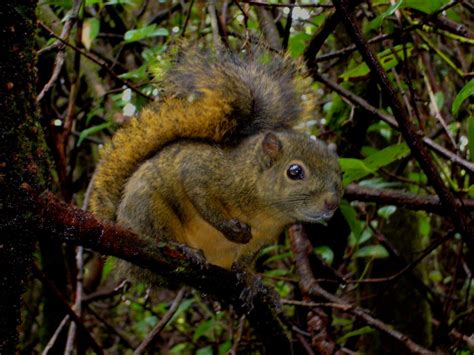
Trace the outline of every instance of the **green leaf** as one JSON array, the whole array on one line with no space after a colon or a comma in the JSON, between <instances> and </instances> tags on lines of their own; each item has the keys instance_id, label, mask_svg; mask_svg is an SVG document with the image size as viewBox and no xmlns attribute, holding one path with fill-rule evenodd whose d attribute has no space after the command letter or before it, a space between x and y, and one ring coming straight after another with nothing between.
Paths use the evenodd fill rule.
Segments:
<instances>
[{"instance_id":1,"label":"green leaf","mask_svg":"<svg viewBox=\"0 0 474 355\"><path fill-rule=\"evenodd\" d=\"M343 318L337 317L334 313L333 319L331 325L336 327L349 326L353 324L353 319Z\"/></svg>"},{"instance_id":2,"label":"green leaf","mask_svg":"<svg viewBox=\"0 0 474 355\"><path fill-rule=\"evenodd\" d=\"M230 340L226 340L226 341L219 345L219 347L218 351L219 355L224 355L228 353L232 346L232 342Z\"/></svg>"},{"instance_id":3,"label":"green leaf","mask_svg":"<svg viewBox=\"0 0 474 355\"><path fill-rule=\"evenodd\" d=\"M381 208L377 211L377 214L381 217L387 220L397 209L397 207L392 205L388 205Z\"/></svg>"},{"instance_id":4,"label":"green leaf","mask_svg":"<svg viewBox=\"0 0 474 355\"><path fill-rule=\"evenodd\" d=\"M352 233L353 234L355 239L358 241L362 233L362 230L361 225L357 217L357 213L355 210L347 201L343 200L340 205L340 209L342 213L349 225Z\"/></svg>"},{"instance_id":5,"label":"green leaf","mask_svg":"<svg viewBox=\"0 0 474 355\"><path fill-rule=\"evenodd\" d=\"M439 110L443 110L442 109L444 105L445 100L444 93L441 91L437 91L439 92L436 92L434 96L435 96L435 100L436 104L439 109Z\"/></svg>"},{"instance_id":6,"label":"green leaf","mask_svg":"<svg viewBox=\"0 0 474 355\"><path fill-rule=\"evenodd\" d=\"M175 313L168 323L167 325L169 325L171 324L185 312L189 309L194 302L194 299L187 299L183 301L182 301L180 305Z\"/></svg>"},{"instance_id":7,"label":"green leaf","mask_svg":"<svg viewBox=\"0 0 474 355\"><path fill-rule=\"evenodd\" d=\"M467 121L468 123L468 144L470 156L470 160L474 162L474 116L470 116Z\"/></svg>"},{"instance_id":8,"label":"green leaf","mask_svg":"<svg viewBox=\"0 0 474 355\"><path fill-rule=\"evenodd\" d=\"M286 269L270 269L272 270L267 270L265 271L265 275L272 276L285 276L289 274L289 271Z\"/></svg>"},{"instance_id":9,"label":"green leaf","mask_svg":"<svg viewBox=\"0 0 474 355\"><path fill-rule=\"evenodd\" d=\"M430 280L436 283L441 282L443 278L441 273L439 272L440 271L434 270L430 272L428 277L429 277Z\"/></svg>"},{"instance_id":10,"label":"green leaf","mask_svg":"<svg viewBox=\"0 0 474 355\"><path fill-rule=\"evenodd\" d=\"M474 79L471 79L461 90L454 99L451 110L454 115L457 115L460 107L463 102L470 96L474 94Z\"/></svg>"},{"instance_id":11,"label":"green leaf","mask_svg":"<svg viewBox=\"0 0 474 355\"><path fill-rule=\"evenodd\" d=\"M471 185L468 190L468 194L469 198L474 198L474 185Z\"/></svg>"},{"instance_id":12,"label":"green leaf","mask_svg":"<svg viewBox=\"0 0 474 355\"><path fill-rule=\"evenodd\" d=\"M309 34L303 32L299 32L294 35L291 36L289 40L288 47L288 51L290 54L292 58L296 58L300 56L304 51L306 49L308 41L312 38Z\"/></svg>"},{"instance_id":13,"label":"green leaf","mask_svg":"<svg viewBox=\"0 0 474 355\"><path fill-rule=\"evenodd\" d=\"M131 0L110 0L104 5L128 5L133 6L134 4L135 3Z\"/></svg>"},{"instance_id":14,"label":"green leaf","mask_svg":"<svg viewBox=\"0 0 474 355\"><path fill-rule=\"evenodd\" d=\"M147 65L142 65L136 69L119 75L120 78L123 79L145 79L147 76Z\"/></svg>"},{"instance_id":15,"label":"green leaf","mask_svg":"<svg viewBox=\"0 0 474 355\"><path fill-rule=\"evenodd\" d=\"M372 238L373 234L373 230L367 227L365 228L364 228L360 237L356 242L357 245L361 245Z\"/></svg>"},{"instance_id":16,"label":"green leaf","mask_svg":"<svg viewBox=\"0 0 474 355\"><path fill-rule=\"evenodd\" d=\"M208 346L201 348L198 351L197 349L196 355L213 355L213 350L211 345L208 345Z\"/></svg>"},{"instance_id":17,"label":"green leaf","mask_svg":"<svg viewBox=\"0 0 474 355\"><path fill-rule=\"evenodd\" d=\"M387 258L389 255L386 249L381 245L369 245L371 246L366 246L361 248L354 253L354 257L359 258L366 258L368 257L378 259Z\"/></svg>"},{"instance_id":18,"label":"green leaf","mask_svg":"<svg viewBox=\"0 0 474 355\"><path fill-rule=\"evenodd\" d=\"M79 138L76 146L80 146L84 139L91 135L92 135L112 126L114 124L111 122L107 122L91 127L90 127L84 130L80 133Z\"/></svg>"},{"instance_id":19,"label":"green leaf","mask_svg":"<svg viewBox=\"0 0 474 355\"><path fill-rule=\"evenodd\" d=\"M380 168L408 155L410 151L406 144L402 143L402 144L393 145L376 152L363 160L348 158L340 158L339 162L343 172L343 185L346 186L350 183L375 172Z\"/></svg>"},{"instance_id":20,"label":"green leaf","mask_svg":"<svg viewBox=\"0 0 474 355\"><path fill-rule=\"evenodd\" d=\"M405 59L405 54L410 57L414 48L413 43L406 43L404 46L403 44L384 50L376 55L378 59L385 71L387 71L395 67L398 63L398 59L403 60ZM363 62L355 67L343 73L340 78L346 81L352 78L358 78L367 76L369 74L370 70L365 62Z\"/></svg>"},{"instance_id":21,"label":"green leaf","mask_svg":"<svg viewBox=\"0 0 474 355\"><path fill-rule=\"evenodd\" d=\"M393 145L385 148L379 151L364 159L365 164L369 170L376 170L406 156L410 153L410 148L404 143L400 143L402 144Z\"/></svg>"},{"instance_id":22,"label":"green leaf","mask_svg":"<svg viewBox=\"0 0 474 355\"><path fill-rule=\"evenodd\" d=\"M99 33L100 27L100 22L98 19L94 18L88 18L84 21L83 25L82 38L81 40L84 45L86 49L90 50L92 43L97 37Z\"/></svg>"},{"instance_id":23,"label":"green leaf","mask_svg":"<svg viewBox=\"0 0 474 355\"><path fill-rule=\"evenodd\" d=\"M181 343L172 347L169 351L170 354L183 354L186 349L189 348L189 343Z\"/></svg>"},{"instance_id":24,"label":"green leaf","mask_svg":"<svg viewBox=\"0 0 474 355\"><path fill-rule=\"evenodd\" d=\"M57 6L63 9L71 9L72 7L72 0L46 0L45 3L49 5L52 5Z\"/></svg>"},{"instance_id":25,"label":"green leaf","mask_svg":"<svg viewBox=\"0 0 474 355\"><path fill-rule=\"evenodd\" d=\"M383 179L383 178L371 178L373 179L368 179L359 181L358 184L361 186L371 188L385 189L389 188L400 187L403 185L401 182L388 182Z\"/></svg>"},{"instance_id":26,"label":"green leaf","mask_svg":"<svg viewBox=\"0 0 474 355\"><path fill-rule=\"evenodd\" d=\"M259 253L261 256L270 254L275 251L276 252L278 251L279 247L278 245L271 245L267 247L264 247Z\"/></svg>"},{"instance_id":27,"label":"green leaf","mask_svg":"<svg viewBox=\"0 0 474 355\"><path fill-rule=\"evenodd\" d=\"M102 6L103 1L101 0L86 0L85 3L86 8L88 6L92 6L98 4L101 6Z\"/></svg>"},{"instance_id":28,"label":"green leaf","mask_svg":"<svg viewBox=\"0 0 474 355\"><path fill-rule=\"evenodd\" d=\"M334 259L334 254L331 248L327 246L319 246L315 248L314 247L314 251L326 264L331 265Z\"/></svg>"},{"instance_id":29,"label":"green leaf","mask_svg":"<svg viewBox=\"0 0 474 355\"><path fill-rule=\"evenodd\" d=\"M369 326L365 326L363 327L346 333L341 337L337 339L337 343L339 344L343 344L347 339L355 336L359 336L361 335L373 333L375 330Z\"/></svg>"},{"instance_id":30,"label":"green leaf","mask_svg":"<svg viewBox=\"0 0 474 355\"><path fill-rule=\"evenodd\" d=\"M128 43L142 40L142 39L160 36L164 37L169 35L169 31L165 28L158 27L155 23L151 25L147 26L137 29L127 31L124 36L125 42L129 42Z\"/></svg>"},{"instance_id":31,"label":"green leaf","mask_svg":"<svg viewBox=\"0 0 474 355\"><path fill-rule=\"evenodd\" d=\"M431 231L431 220L430 216L427 213L419 211L421 212L418 212L419 226L419 232L422 238L426 240L429 236Z\"/></svg>"},{"instance_id":32,"label":"green leaf","mask_svg":"<svg viewBox=\"0 0 474 355\"><path fill-rule=\"evenodd\" d=\"M282 260L287 258L291 258L292 254L291 252L286 252L288 253L283 253L275 255L270 257L266 260L265 260L264 264L269 264L272 262Z\"/></svg>"},{"instance_id":33,"label":"green leaf","mask_svg":"<svg viewBox=\"0 0 474 355\"><path fill-rule=\"evenodd\" d=\"M392 5L386 10L381 14L371 21L369 23L367 27L367 30L373 30L377 29L381 26L383 21L386 17L390 16L403 4L403 0L400 1Z\"/></svg>"},{"instance_id":34,"label":"green leaf","mask_svg":"<svg viewBox=\"0 0 474 355\"><path fill-rule=\"evenodd\" d=\"M210 319L202 322L201 322L194 332L193 339L192 337L193 342L195 342L201 337L207 333L213 328L215 323L215 319L213 318Z\"/></svg>"},{"instance_id":35,"label":"green leaf","mask_svg":"<svg viewBox=\"0 0 474 355\"><path fill-rule=\"evenodd\" d=\"M445 0L404 0L403 3L403 7L415 9L421 12L428 14L430 14L438 10L449 1Z\"/></svg>"},{"instance_id":36,"label":"green leaf","mask_svg":"<svg viewBox=\"0 0 474 355\"><path fill-rule=\"evenodd\" d=\"M374 173L375 171L370 169L362 160L351 158L340 158L339 163L343 172L343 185L346 186L350 183L363 177L370 174Z\"/></svg>"},{"instance_id":37,"label":"green leaf","mask_svg":"<svg viewBox=\"0 0 474 355\"><path fill-rule=\"evenodd\" d=\"M106 281L112 270L116 270L116 266L117 262L116 261L117 259L113 257L107 257L104 264L103 271L102 269L101 281ZM87 272L88 267L86 265L86 274Z\"/></svg>"}]
</instances>

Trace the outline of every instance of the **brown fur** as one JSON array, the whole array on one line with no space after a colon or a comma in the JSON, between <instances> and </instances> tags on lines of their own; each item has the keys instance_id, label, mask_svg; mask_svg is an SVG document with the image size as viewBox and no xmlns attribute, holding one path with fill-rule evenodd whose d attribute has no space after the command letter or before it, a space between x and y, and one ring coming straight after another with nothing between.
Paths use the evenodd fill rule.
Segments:
<instances>
[{"instance_id":1,"label":"brown fur","mask_svg":"<svg viewBox=\"0 0 474 355\"><path fill-rule=\"evenodd\" d=\"M203 251L209 262L227 268L237 261L246 265L263 246L274 242L288 224L298 221L307 221L309 216L321 219L332 213L332 208L327 208L325 202L337 203L341 196L340 172L335 154L322 143L308 138L303 134L290 131L271 132L280 142L280 151L270 164L266 162L267 154L264 150L263 142L268 132L257 134L246 139L231 149L225 147L184 140L168 146L141 166L132 176L126 186L118 212L118 221L142 235L158 239L165 238L173 239ZM229 219L237 219L251 228L252 239L247 244L230 241L221 229ZM303 181L292 181L286 174L287 168L293 161L305 165L307 178Z\"/></svg>"},{"instance_id":2,"label":"brown fur","mask_svg":"<svg viewBox=\"0 0 474 355\"><path fill-rule=\"evenodd\" d=\"M112 142L105 147L94 178L90 205L93 212L105 219L115 220L150 239L173 239L202 250L210 262L228 268L237 260L247 264L261 247L274 241L287 225L296 221L315 221L329 216L333 211L326 206L338 203L341 195L341 184L336 154L320 143L292 131L291 125L306 118L312 108L309 84L291 65L287 59L274 56L270 62L261 64L258 57L246 59L229 54L219 57L205 57L195 52L189 52L178 60L162 81L164 90L160 101L145 108L139 118L134 118L114 136ZM289 166L295 162L304 166L307 178L303 181L291 181L286 174Z\"/></svg>"}]
</instances>

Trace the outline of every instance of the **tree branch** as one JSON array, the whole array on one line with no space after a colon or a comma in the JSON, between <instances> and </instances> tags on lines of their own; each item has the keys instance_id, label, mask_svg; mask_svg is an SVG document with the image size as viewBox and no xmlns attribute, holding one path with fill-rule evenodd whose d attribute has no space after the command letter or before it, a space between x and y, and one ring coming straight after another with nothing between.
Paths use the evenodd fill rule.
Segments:
<instances>
[{"instance_id":1,"label":"tree branch","mask_svg":"<svg viewBox=\"0 0 474 355\"><path fill-rule=\"evenodd\" d=\"M232 304L238 313L245 314L250 323L261 338L269 354L278 351L290 352L292 347L283 324L283 318L279 303L275 299L274 293L262 285L260 281L253 276L224 269L206 262L204 257L193 249L173 241L158 241L151 245L132 232L117 225L99 221L90 213L68 205L59 201L51 194L44 194L38 197L33 197L39 217L37 228L46 233L41 233L55 240L75 245L81 245L104 254L118 257L155 272L174 281L189 285L222 301ZM31 193L31 188L25 184L21 187Z\"/></svg>"},{"instance_id":2,"label":"tree branch","mask_svg":"<svg viewBox=\"0 0 474 355\"><path fill-rule=\"evenodd\" d=\"M398 206L414 210L424 210L426 211L443 215L444 211L443 206L438 196L429 195L423 196L396 190L368 188L355 184L349 184L345 190L344 197L351 201L375 202L381 204ZM462 205L472 211L474 211L474 200L457 200L456 203L460 206Z\"/></svg>"},{"instance_id":3,"label":"tree branch","mask_svg":"<svg viewBox=\"0 0 474 355\"><path fill-rule=\"evenodd\" d=\"M388 335L406 346L412 353L419 354L432 354L432 352L424 348L413 341L404 334L401 333L379 320L371 316L368 311L360 307L353 305L321 288L314 278L308 258L308 251L312 252L312 247L301 225L296 224L289 228L290 240L292 249L295 254L295 259L296 267L300 276L300 287L307 293L315 297L322 298L331 303L339 305L339 307L344 307L344 310L356 316L372 327Z\"/></svg>"}]
</instances>

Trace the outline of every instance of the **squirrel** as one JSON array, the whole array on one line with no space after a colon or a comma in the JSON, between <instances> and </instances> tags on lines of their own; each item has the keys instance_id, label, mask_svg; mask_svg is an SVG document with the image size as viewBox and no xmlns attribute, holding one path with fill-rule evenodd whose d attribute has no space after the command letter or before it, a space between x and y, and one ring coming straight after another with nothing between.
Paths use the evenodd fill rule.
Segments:
<instances>
[{"instance_id":1,"label":"squirrel","mask_svg":"<svg viewBox=\"0 0 474 355\"><path fill-rule=\"evenodd\" d=\"M144 237L158 240L172 239L202 251L208 262L228 269L235 265L249 265L262 247L275 242L286 226L296 222L318 222L330 217L338 206L342 193L341 173L335 148L296 130L291 127L311 115L313 108L308 79L303 77L289 59L272 54L243 57L233 53L221 53L217 56L189 51L179 57L176 63L164 74L160 99L144 108L139 117L134 117L114 135L110 144L104 147L93 181L90 203L92 212L106 220L115 221Z\"/></svg>"}]
</instances>

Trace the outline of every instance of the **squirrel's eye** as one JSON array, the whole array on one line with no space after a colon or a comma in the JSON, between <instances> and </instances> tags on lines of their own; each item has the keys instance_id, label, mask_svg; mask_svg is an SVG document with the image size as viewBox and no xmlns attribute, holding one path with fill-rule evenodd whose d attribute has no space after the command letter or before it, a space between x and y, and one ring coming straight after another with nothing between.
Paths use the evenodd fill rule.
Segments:
<instances>
[{"instance_id":1,"label":"squirrel's eye","mask_svg":"<svg viewBox=\"0 0 474 355\"><path fill-rule=\"evenodd\" d=\"M288 167L287 174L287 175L290 179L295 180L303 180L305 176L305 175L303 167L297 164L292 164Z\"/></svg>"}]
</instances>

